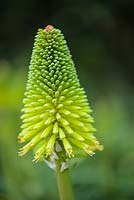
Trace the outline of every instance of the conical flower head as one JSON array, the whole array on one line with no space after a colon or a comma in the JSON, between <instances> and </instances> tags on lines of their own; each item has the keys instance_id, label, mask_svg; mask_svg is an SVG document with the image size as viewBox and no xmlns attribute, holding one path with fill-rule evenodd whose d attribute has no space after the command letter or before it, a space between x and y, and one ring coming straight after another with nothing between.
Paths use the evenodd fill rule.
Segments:
<instances>
[{"instance_id":1,"label":"conical flower head","mask_svg":"<svg viewBox=\"0 0 134 200\"><path fill-rule=\"evenodd\" d=\"M47 157L51 157L52 153L58 151L66 157L71 157L75 156L75 150L81 150L90 155L92 155L96 149L102 150L102 147L96 138L93 134L95 130L92 125L93 119L90 114L92 111L89 105L84 89L80 85L72 58L63 35L59 29L56 29L49 25L44 29L39 29L36 36L29 69L28 80L26 88L25 97L23 101L24 107L22 110L23 114L21 118L23 122L22 126L22 130L18 137L18 138L21 143L26 142L27 144L20 150L19 155L21 156L27 153L30 149L35 148L35 156L34 160L36 161L40 160L43 156ZM60 147L57 151L57 146Z\"/></svg>"}]
</instances>

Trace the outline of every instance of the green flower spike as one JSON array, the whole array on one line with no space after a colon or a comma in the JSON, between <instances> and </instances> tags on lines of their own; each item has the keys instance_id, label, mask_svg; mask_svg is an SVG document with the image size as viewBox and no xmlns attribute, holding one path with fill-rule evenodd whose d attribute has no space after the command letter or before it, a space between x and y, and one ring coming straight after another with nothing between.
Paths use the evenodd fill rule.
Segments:
<instances>
[{"instance_id":1,"label":"green flower spike","mask_svg":"<svg viewBox=\"0 0 134 200\"><path fill-rule=\"evenodd\" d=\"M44 156L47 160L52 157L55 152L57 157L64 160L78 155L76 151L81 150L92 156L95 150L102 150L103 148L94 135L95 129L92 125L94 121L90 114L92 111L90 107L84 90L80 85L72 58L63 35L59 29L55 29L53 26L49 25L44 29L39 29L36 36L29 69L28 80L26 88L25 97L23 101L24 107L22 110L23 114L21 118L23 122L22 130L18 137L20 143L26 142L27 144L20 149L19 155L22 156L32 149L35 148L35 154L34 161L40 161Z\"/></svg>"}]
</instances>

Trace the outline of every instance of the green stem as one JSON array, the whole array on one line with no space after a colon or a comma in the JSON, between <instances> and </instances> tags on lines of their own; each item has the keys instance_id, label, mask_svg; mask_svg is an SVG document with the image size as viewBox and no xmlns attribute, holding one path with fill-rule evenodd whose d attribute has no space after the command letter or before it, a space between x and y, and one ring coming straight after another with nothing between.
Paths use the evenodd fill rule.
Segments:
<instances>
[{"instance_id":1,"label":"green stem","mask_svg":"<svg viewBox=\"0 0 134 200\"><path fill-rule=\"evenodd\" d=\"M59 190L60 200L74 200L72 187L69 174L69 169L65 169L62 173L60 170L60 161L56 161L56 165L57 169L56 171L57 177L58 188Z\"/></svg>"}]
</instances>

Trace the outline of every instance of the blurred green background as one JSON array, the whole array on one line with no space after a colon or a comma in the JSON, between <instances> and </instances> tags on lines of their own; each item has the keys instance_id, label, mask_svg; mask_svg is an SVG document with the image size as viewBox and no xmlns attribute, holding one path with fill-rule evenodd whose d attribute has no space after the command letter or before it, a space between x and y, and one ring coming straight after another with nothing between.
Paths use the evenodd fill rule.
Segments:
<instances>
[{"instance_id":1,"label":"blurred green background","mask_svg":"<svg viewBox=\"0 0 134 200\"><path fill-rule=\"evenodd\" d=\"M105 148L103 152L97 152L95 156L82 159L76 159L70 163L72 167L71 172L72 179L76 200L130 200L134 199L134 147L133 105L133 92L134 40L134 1L128 0L106 0L100 1L94 0L58 0L52 1L24 0L22 1L12 0L1 1L0 10L0 112L0 200L58 200L56 181L54 173L43 163L36 164L31 162L31 153L23 158L19 158L17 154L19 147L16 137L20 130L20 110L22 106L22 100L27 78L28 67L32 50L34 37L38 28L51 24L62 30L67 40L75 62L82 86L86 89L91 105L94 111L93 115L96 119L95 126L98 130L96 134Z\"/></svg>"}]
</instances>

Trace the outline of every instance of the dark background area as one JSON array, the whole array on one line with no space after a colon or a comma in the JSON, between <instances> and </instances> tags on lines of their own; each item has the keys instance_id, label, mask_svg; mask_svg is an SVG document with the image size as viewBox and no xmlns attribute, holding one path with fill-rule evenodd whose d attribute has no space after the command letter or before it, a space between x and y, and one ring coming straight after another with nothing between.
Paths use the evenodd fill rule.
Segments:
<instances>
[{"instance_id":1,"label":"dark background area","mask_svg":"<svg viewBox=\"0 0 134 200\"><path fill-rule=\"evenodd\" d=\"M34 38L38 28L43 28L50 23L55 27L61 29L64 34L73 57L82 85L86 90L92 107L94 111L93 114L96 120L95 125L97 128L97 135L101 141L105 148L103 152L98 153L92 158L77 159L71 162L72 170L71 169L72 180L76 198L78 200L103 200L107 199L112 200L130 200L134 199L134 161L133 157L134 153L133 148L134 144L133 109L133 91L134 53L134 0L106 0L100 1L94 0L52 0L46 1L40 0L25 0L21 1L13 0L6 0L0 2L0 200L27 200L58 199L55 177L52 171L47 168L43 163L35 164L31 163L31 154L23 158L18 158L17 153L19 146L16 137L19 131L21 123L19 119L22 105L22 100L26 82L29 63L33 45Z\"/></svg>"},{"instance_id":2,"label":"dark background area","mask_svg":"<svg viewBox=\"0 0 134 200\"><path fill-rule=\"evenodd\" d=\"M84 51L85 59L90 56L93 52L95 50L90 47L93 46L98 45L98 50L94 59L90 65L90 70L96 73L100 73L100 78L104 78L110 73L113 79L118 79L117 75L131 83L132 79L132 73L134 41L134 3L132 0L124 1L117 0L97 1L83 0L85 1L77 0L61 0L55 1L51 0L47 1L40 0L42 1L31 0L27 1L6 0L1 2L0 13L0 22L1 26L0 30L0 55L1 59L7 59L12 61L15 57L30 51L33 41L34 36L38 28L44 27L48 24L52 24L63 31L67 39L77 64L79 65L79 58ZM101 66L96 65L97 53L99 57ZM86 68L89 68L88 62L86 66ZM83 46L80 45L84 42Z\"/></svg>"}]
</instances>

